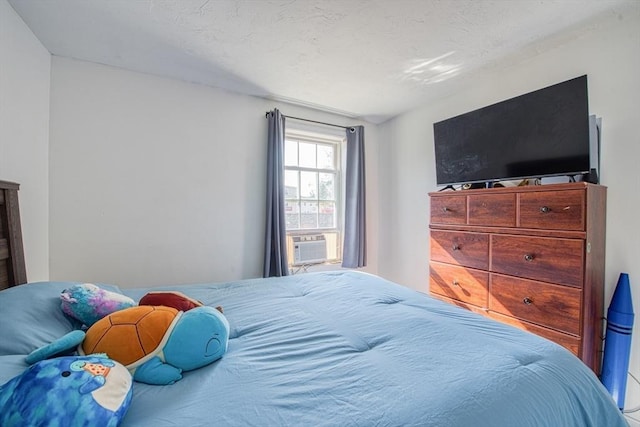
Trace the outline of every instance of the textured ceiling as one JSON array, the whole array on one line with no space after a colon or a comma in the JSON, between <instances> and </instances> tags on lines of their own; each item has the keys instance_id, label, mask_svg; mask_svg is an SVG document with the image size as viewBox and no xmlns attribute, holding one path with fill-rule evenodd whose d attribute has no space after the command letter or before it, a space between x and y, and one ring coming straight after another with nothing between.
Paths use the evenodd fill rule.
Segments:
<instances>
[{"instance_id":1,"label":"textured ceiling","mask_svg":"<svg viewBox=\"0 0 640 427\"><path fill-rule=\"evenodd\" d=\"M237 92L300 104L378 123L405 111L447 95L459 79L495 67L516 52L520 57L550 48L559 38L576 37L591 28L596 20L620 13L623 8L639 4L637 0L300 0L279 1L244 0L8 0L13 7L51 54L85 60L222 88Z\"/></svg>"}]
</instances>

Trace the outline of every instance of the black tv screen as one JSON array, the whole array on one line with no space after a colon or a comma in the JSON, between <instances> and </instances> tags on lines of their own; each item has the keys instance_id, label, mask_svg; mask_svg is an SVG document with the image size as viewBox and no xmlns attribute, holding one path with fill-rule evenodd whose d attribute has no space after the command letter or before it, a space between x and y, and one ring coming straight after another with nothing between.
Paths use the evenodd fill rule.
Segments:
<instances>
[{"instance_id":1,"label":"black tv screen","mask_svg":"<svg viewBox=\"0 0 640 427\"><path fill-rule=\"evenodd\" d=\"M586 173L590 170L589 114L588 107L587 76L585 75L445 120L433 124L434 136L437 184L446 185L565 175L571 176Z\"/></svg>"}]
</instances>

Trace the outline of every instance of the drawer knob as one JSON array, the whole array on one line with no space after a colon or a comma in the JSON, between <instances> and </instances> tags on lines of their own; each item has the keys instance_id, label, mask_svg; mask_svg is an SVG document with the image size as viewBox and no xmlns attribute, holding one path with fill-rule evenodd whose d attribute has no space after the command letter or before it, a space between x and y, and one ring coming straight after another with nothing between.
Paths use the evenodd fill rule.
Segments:
<instances>
[{"instance_id":1,"label":"drawer knob","mask_svg":"<svg viewBox=\"0 0 640 427\"><path fill-rule=\"evenodd\" d=\"M452 283L453 286L457 286L460 287L460 283L456 280L453 280Z\"/></svg>"},{"instance_id":2,"label":"drawer knob","mask_svg":"<svg viewBox=\"0 0 640 427\"><path fill-rule=\"evenodd\" d=\"M453 244L452 249L453 251L457 251L460 250L460 245L458 244Z\"/></svg>"},{"instance_id":3,"label":"drawer knob","mask_svg":"<svg viewBox=\"0 0 640 427\"><path fill-rule=\"evenodd\" d=\"M443 209L443 212L447 213L445 212L450 212L450 209L447 207L443 207L442 211Z\"/></svg>"},{"instance_id":4,"label":"drawer knob","mask_svg":"<svg viewBox=\"0 0 640 427\"><path fill-rule=\"evenodd\" d=\"M534 255L532 254L525 254L524 256L524 260L528 262L530 262L534 260Z\"/></svg>"},{"instance_id":5,"label":"drawer knob","mask_svg":"<svg viewBox=\"0 0 640 427\"><path fill-rule=\"evenodd\" d=\"M523 299L523 303L526 305L530 305L534 302L533 301L530 297L526 297Z\"/></svg>"},{"instance_id":6,"label":"drawer knob","mask_svg":"<svg viewBox=\"0 0 640 427\"><path fill-rule=\"evenodd\" d=\"M544 206L540 207L540 212L543 213L549 213L551 210L552 209L547 206Z\"/></svg>"}]
</instances>

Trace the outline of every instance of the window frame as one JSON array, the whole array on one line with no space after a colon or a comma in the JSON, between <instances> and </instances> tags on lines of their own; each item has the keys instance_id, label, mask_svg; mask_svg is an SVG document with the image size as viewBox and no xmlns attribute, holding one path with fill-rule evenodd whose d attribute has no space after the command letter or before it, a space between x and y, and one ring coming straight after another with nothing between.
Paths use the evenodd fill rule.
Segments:
<instances>
[{"instance_id":1,"label":"window frame","mask_svg":"<svg viewBox=\"0 0 640 427\"><path fill-rule=\"evenodd\" d=\"M333 163L334 169L316 168L300 166L300 153L298 144L297 157L297 166L284 165L284 171L296 171L298 174L297 199L285 197L285 202L294 201L301 203L306 200L318 202L318 210L316 214L316 228L290 228L285 225L287 235L294 236L329 233L336 233L341 238L343 231L343 211L344 207L342 183L343 178L342 153L346 137L341 138L330 134L325 134L320 131L312 132L286 128L285 133L285 147L288 141L294 141L298 143L310 143L315 145L317 154L317 146L333 146ZM316 181L317 195L315 199L304 199L301 194L301 172L312 172L318 174ZM333 227L319 227L320 204L324 201L332 201L335 205L335 219ZM334 175L334 199L320 199L319 174L323 173ZM302 212L302 207L299 203L298 210L299 219Z\"/></svg>"}]
</instances>

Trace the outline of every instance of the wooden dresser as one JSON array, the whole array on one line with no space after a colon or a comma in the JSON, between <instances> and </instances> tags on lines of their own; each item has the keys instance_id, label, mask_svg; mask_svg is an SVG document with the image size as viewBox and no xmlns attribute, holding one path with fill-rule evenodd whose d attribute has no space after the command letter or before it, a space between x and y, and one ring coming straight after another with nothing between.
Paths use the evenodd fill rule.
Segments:
<instances>
[{"instance_id":1,"label":"wooden dresser","mask_svg":"<svg viewBox=\"0 0 640 427\"><path fill-rule=\"evenodd\" d=\"M595 372L599 372L602 351L605 243L606 187L579 182L569 184L483 189L430 193L430 292L432 296L537 334L564 346L580 358Z\"/></svg>"},{"instance_id":2,"label":"wooden dresser","mask_svg":"<svg viewBox=\"0 0 640 427\"><path fill-rule=\"evenodd\" d=\"M0 181L0 290L27 282L20 219L18 200L18 194L19 184L5 181Z\"/></svg>"}]
</instances>

